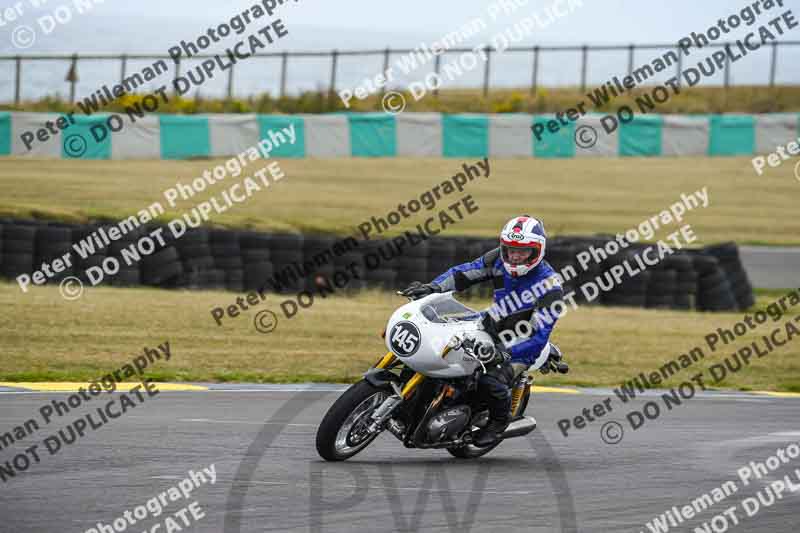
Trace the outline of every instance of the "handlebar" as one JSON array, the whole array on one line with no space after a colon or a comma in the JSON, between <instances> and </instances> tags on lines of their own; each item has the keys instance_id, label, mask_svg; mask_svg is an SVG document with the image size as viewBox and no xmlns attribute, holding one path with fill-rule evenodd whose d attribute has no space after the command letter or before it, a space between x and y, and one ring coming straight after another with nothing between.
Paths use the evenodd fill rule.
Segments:
<instances>
[{"instance_id":1,"label":"handlebar","mask_svg":"<svg viewBox=\"0 0 800 533\"><path fill-rule=\"evenodd\" d=\"M414 298L403 293L403 291L396 291L396 295L402 296L407 298L410 301L414 301Z\"/></svg>"}]
</instances>

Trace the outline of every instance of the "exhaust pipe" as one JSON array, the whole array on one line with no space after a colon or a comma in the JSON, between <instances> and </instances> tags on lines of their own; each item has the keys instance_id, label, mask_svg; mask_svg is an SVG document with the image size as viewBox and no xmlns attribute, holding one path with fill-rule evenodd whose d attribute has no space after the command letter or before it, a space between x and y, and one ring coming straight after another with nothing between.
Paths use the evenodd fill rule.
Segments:
<instances>
[{"instance_id":1,"label":"exhaust pipe","mask_svg":"<svg viewBox=\"0 0 800 533\"><path fill-rule=\"evenodd\" d=\"M537 426L537 421L532 417L526 416L521 419L511 422L501 436L501 438L506 439L525 435L533 431Z\"/></svg>"}]
</instances>

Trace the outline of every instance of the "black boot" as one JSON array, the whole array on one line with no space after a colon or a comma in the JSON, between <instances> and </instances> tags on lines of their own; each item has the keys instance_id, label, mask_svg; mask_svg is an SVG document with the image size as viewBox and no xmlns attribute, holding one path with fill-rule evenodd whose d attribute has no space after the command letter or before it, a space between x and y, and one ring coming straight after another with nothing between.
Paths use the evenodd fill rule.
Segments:
<instances>
[{"instance_id":1,"label":"black boot","mask_svg":"<svg viewBox=\"0 0 800 533\"><path fill-rule=\"evenodd\" d=\"M507 427L509 423L508 421L496 420L491 420L489 424L482 430L478 433L473 442L477 446L482 447L489 446L499 440L503 432Z\"/></svg>"}]
</instances>

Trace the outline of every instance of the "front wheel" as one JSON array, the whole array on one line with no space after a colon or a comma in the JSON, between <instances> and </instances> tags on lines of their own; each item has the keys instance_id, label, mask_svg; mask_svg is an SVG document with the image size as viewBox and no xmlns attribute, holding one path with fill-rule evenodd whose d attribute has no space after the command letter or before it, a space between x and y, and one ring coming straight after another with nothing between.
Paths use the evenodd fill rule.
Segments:
<instances>
[{"instance_id":1,"label":"front wheel","mask_svg":"<svg viewBox=\"0 0 800 533\"><path fill-rule=\"evenodd\" d=\"M340 461L345 460L355 455L365 448L376 438L379 433L368 433L367 428L372 421L371 415L383 402L389 396L386 391L376 388L367 382L362 380L348 388L334 403L327 412L319 426L316 437L316 447L319 454L323 459L330 461Z\"/></svg>"}]
</instances>

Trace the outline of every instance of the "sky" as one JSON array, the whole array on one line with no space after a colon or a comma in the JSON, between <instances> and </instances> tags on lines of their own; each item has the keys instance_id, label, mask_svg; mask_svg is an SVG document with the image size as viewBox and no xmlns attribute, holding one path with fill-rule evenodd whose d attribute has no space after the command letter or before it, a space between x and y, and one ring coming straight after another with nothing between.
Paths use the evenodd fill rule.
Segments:
<instances>
[{"instance_id":1,"label":"sky","mask_svg":"<svg viewBox=\"0 0 800 533\"><path fill-rule=\"evenodd\" d=\"M572 0L579 5L564 28L545 37L563 42L616 42L673 41L686 32L701 29L724 14L729 14L749 3L724 0ZM449 31L460 23L474 17L483 16L489 19L487 12L494 2L485 0L406 0L400 3L383 0L300 0L290 14L293 24L333 29L352 29L370 32L388 31L411 34ZM235 7L251 6L252 1L218 2L190 0L175 0L165 1L147 0L125 3L120 0L105 0L102 11L135 18L143 13L156 14L160 17L185 17L187 13L202 14L202 18L209 21L227 17ZM553 0L508 0L507 4L522 5L514 13L504 14L497 3L497 25L500 26L524 13L539 11L553 4ZM798 7L798 0L785 0L785 5Z\"/></svg>"},{"instance_id":2,"label":"sky","mask_svg":"<svg viewBox=\"0 0 800 533\"><path fill-rule=\"evenodd\" d=\"M412 48L438 39L470 21L480 18L487 28L463 44L473 45L485 43L523 18L536 14L545 21L556 0L437 0L406 0L400 3L377 0L289 0L273 15L282 19L290 34L270 47L270 51L342 50L398 48ZM23 12L17 21L0 24L0 54L149 53L163 55L182 40L194 40L210 26L216 26L255 4L257 0L210 1L206 0L105 0L45 33L40 19L50 16L59 6L72 5L77 0L0 0L0 7L20 3ZM674 43L691 32L704 32L721 17L728 17L750 3L725 0L557 0L570 14L526 35L518 45L587 44ZM277 90L276 65L263 58L241 65L234 86L238 94ZM580 53L552 53L541 60L541 83L552 85L576 85L580 74ZM290 70L290 92L325 87L329 78L330 58L293 60ZM528 53L493 58L492 84L522 87L530 83L532 62ZM27 94L41 95L64 90L65 67L38 62L23 68ZM627 70L627 52L592 52L588 74L590 83L602 83L610 76ZM341 57L339 81L351 86L363 78L375 76L381 69L381 56L367 58ZM762 50L734 66L732 81L744 83L768 79L769 50ZM84 62L79 66L80 92L89 91L105 78L118 76L119 65ZM795 66L800 58L800 45L781 53L778 83L797 83L800 71ZM29 24L36 32L36 43L22 51L12 46L10 36L18 24ZM13 62L0 60L0 101L6 101L13 92ZM459 80L461 86L480 86L481 68ZM784 8L773 10L774 15L793 7L800 17L800 0L783 0ZM636 64L650 60L664 51L637 51ZM220 79L208 84L208 91L217 94L225 91L225 81ZM800 42L800 27L783 37ZM507 13L500 4L518 7ZM34 8L32 2L46 2L42 7ZM764 24L773 16L760 18ZM209 51L219 53L223 46Z\"/></svg>"},{"instance_id":3,"label":"sky","mask_svg":"<svg viewBox=\"0 0 800 533\"><path fill-rule=\"evenodd\" d=\"M398 3L381 0L300 0L280 8L281 16L295 27L307 27L305 40L312 40L314 28L344 32L345 41L378 43L385 33L384 45L402 44L397 39L407 40L406 44L437 34L447 33L472 18L482 17L491 29L500 30L531 12L543 13L555 0L506 0L506 4L521 6L511 13L504 13L499 3L486 0L408 0ZM701 31L719 18L739 10L749 3L726 0L561 0L574 4L573 13L558 23L528 39L529 43L611 43L674 42L690 31ZM254 4L255 0L236 0L224 2L204 0L138 0L134 2L119 0L103 0L80 18L103 17L128 30L140 30L143 36L152 25L185 28L191 19L201 25L215 24ZM31 0L21 0L29 18L74 0L37 0L48 3L36 10L30 6ZM341 44L333 32L319 35L318 47L332 48ZM130 39L130 51L148 47L148 40ZM784 0L785 8L800 7L800 0ZM94 35L98 45L114 35ZM0 0L0 5L11 5L19 0ZM81 26L83 22L76 17L70 26ZM493 5L495 17L488 14ZM0 27L0 32L7 32L9 28Z\"/></svg>"}]
</instances>

